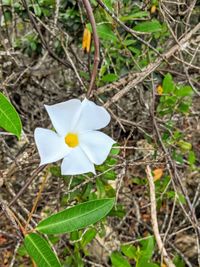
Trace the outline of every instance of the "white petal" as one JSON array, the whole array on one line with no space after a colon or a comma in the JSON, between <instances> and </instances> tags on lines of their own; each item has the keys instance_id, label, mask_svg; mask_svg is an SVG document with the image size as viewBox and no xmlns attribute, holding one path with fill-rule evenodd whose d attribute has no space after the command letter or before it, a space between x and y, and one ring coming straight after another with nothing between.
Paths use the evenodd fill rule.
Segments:
<instances>
[{"instance_id":1,"label":"white petal","mask_svg":"<svg viewBox=\"0 0 200 267\"><path fill-rule=\"evenodd\" d=\"M90 161L86 155L79 146L78 148L73 149L71 153L63 159L63 161L61 165L61 171L62 175L75 175L82 174L90 172L92 172L95 174L94 164Z\"/></svg>"},{"instance_id":2,"label":"white petal","mask_svg":"<svg viewBox=\"0 0 200 267\"><path fill-rule=\"evenodd\" d=\"M65 144L64 139L65 138L61 138L58 134L53 131L46 129L40 128L36 128L34 134L35 141L37 146L41 161L40 165L41 165L54 162L59 160L63 158L70 153L71 149Z\"/></svg>"},{"instance_id":3,"label":"white petal","mask_svg":"<svg viewBox=\"0 0 200 267\"><path fill-rule=\"evenodd\" d=\"M75 128L75 131L77 131L81 132L87 130L97 130L107 126L110 121L110 116L108 112L107 112L105 108L97 105L93 102L86 99L85 98L81 104L81 109L80 116L77 122L77 124Z\"/></svg>"},{"instance_id":4,"label":"white petal","mask_svg":"<svg viewBox=\"0 0 200 267\"><path fill-rule=\"evenodd\" d=\"M80 145L90 160L94 163L98 165L102 164L106 159L111 149L113 144L116 143L114 140L105 134L101 132L97 131L91 131L81 134L79 137Z\"/></svg>"},{"instance_id":5,"label":"white petal","mask_svg":"<svg viewBox=\"0 0 200 267\"><path fill-rule=\"evenodd\" d=\"M48 113L54 127L57 132L58 133L63 136L65 136L70 130L71 129L74 122L74 118L76 118L77 114L78 113L79 113L81 106L81 101L77 99L71 99L71 100L53 105L49 106L50 105L45 105L45 107Z\"/></svg>"}]
</instances>

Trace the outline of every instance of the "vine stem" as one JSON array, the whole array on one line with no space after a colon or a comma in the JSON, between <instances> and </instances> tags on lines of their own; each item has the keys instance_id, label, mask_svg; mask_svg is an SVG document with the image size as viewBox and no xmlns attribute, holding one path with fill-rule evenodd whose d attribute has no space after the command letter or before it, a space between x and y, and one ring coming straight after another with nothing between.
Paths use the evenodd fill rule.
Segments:
<instances>
[{"instance_id":1,"label":"vine stem","mask_svg":"<svg viewBox=\"0 0 200 267\"><path fill-rule=\"evenodd\" d=\"M89 86L89 88L86 95L88 99L89 98L92 96L92 91L93 91L96 78L98 69L99 59L100 61L99 48L99 39L97 34L96 23L94 17L93 11L89 1L87 0L82 0L84 6L89 20L91 24L93 33L94 48L95 50L94 57L93 70L91 76L91 80Z\"/></svg>"}]
</instances>

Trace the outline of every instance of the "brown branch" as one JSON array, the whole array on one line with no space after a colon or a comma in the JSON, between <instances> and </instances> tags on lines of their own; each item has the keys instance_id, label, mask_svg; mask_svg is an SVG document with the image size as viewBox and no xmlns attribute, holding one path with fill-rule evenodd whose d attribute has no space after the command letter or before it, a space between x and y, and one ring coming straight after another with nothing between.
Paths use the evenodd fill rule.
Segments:
<instances>
[{"instance_id":1,"label":"brown branch","mask_svg":"<svg viewBox=\"0 0 200 267\"><path fill-rule=\"evenodd\" d=\"M157 244L160 252L163 257L164 261L168 267L175 267L175 266L169 257L167 252L162 241L159 231L157 217L156 205L155 188L153 176L152 176L150 167L148 166L147 165L146 170L147 177L149 184L150 193L151 209L151 216L152 226L156 241Z\"/></svg>"},{"instance_id":2,"label":"brown branch","mask_svg":"<svg viewBox=\"0 0 200 267\"><path fill-rule=\"evenodd\" d=\"M113 103L117 102L117 101L127 93L128 93L130 89L131 89L141 82L154 71L160 66L163 61L163 58L168 59L176 52L184 48L187 44L190 38L200 30L200 22L179 41L179 44L174 45L171 49L163 54L162 55L161 57L157 58L154 63L150 63L143 71L137 74L133 74L138 76L130 82L121 90L117 93L109 100L108 100L104 106L107 108Z\"/></svg>"},{"instance_id":3,"label":"brown branch","mask_svg":"<svg viewBox=\"0 0 200 267\"><path fill-rule=\"evenodd\" d=\"M11 201L8 205L8 207L9 207L15 203L18 199L24 192L29 186L32 182L38 175L46 166L47 165L45 165L38 167L36 170L35 169L29 179L27 179L26 183L24 185L19 191L16 195ZM1 217L3 213L1 211L0 216Z\"/></svg>"},{"instance_id":4,"label":"brown branch","mask_svg":"<svg viewBox=\"0 0 200 267\"><path fill-rule=\"evenodd\" d=\"M94 57L93 70L91 75L91 79L88 91L87 92L87 98L90 98L92 94L92 90L93 91L96 78L97 74L99 59L100 61L99 50L99 39L97 33L96 25L92 9L90 4L88 0L82 0L85 8L86 10L87 15L92 27L93 34L94 46L95 50Z\"/></svg>"},{"instance_id":5,"label":"brown branch","mask_svg":"<svg viewBox=\"0 0 200 267\"><path fill-rule=\"evenodd\" d=\"M35 19L30 11L27 3L26 0L22 0L22 3L27 12L29 18L34 28L38 34L44 48L46 48L50 56L56 60L67 68L69 68L73 69L70 63L65 61L56 55L51 49L46 42L43 36L43 35L40 30Z\"/></svg>"},{"instance_id":6,"label":"brown branch","mask_svg":"<svg viewBox=\"0 0 200 267\"><path fill-rule=\"evenodd\" d=\"M153 50L157 55L162 56L156 48L155 48L149 43L142 38L137 35L140 34L148 34L146 33L138 32L133 30L133 29L130 28L126 25L111 11L109 9L101 0L96 0L99 5L112 17L115 22L121 26L124 30L130 34L139 41L147 46Z\"/></svg>"}]
</instances>

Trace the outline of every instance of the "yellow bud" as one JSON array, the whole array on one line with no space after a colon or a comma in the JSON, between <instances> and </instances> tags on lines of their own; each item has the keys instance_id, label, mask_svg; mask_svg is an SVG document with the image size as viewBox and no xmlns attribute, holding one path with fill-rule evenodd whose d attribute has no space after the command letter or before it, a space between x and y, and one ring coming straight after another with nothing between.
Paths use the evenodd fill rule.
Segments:
<instances>
[{"instance_id":1,"label":"yellow bud","mask_svg":"<svg viewBox=\"0 0 200 267\"><path fill-rule=\"evenodd\" d=\"M156 89L157 90L157 94L160 95L164 94L163 93L163 87L160 85L158 85Z\"/></svg>"},{"instance_id":2,"label":"yellow bud","mask_svg":"<svg viewBox=\"0 0 200 267\"><path fill-rule=\"evenodd\" d=\"M153 170L153 174L154 180L155 181L159 180L163 175L163 169L162 168L158 168L158 169Z\"/></svg>"},{"instance_id":3,"label":"yellow bud","mask_svg":"<svg viewBox=\"0 0 200 267\"><path fill-rule=\"evenodd\" d=\"M154 14L156 11L157 7L154 5L152 5L150 11L151 14Z\"/></svg>"},{"instance_id":4,"label":"yellow bud","mask_svg":"<svg viewBox=\"0 0 200 267\"><path fill-rule=\"evenodd\" d=\"M82 46L83 50L87 52L88 53L90 52L91 40L91 33L86 27L84 30L82 42Z\"/></svg>"}]
</instances>

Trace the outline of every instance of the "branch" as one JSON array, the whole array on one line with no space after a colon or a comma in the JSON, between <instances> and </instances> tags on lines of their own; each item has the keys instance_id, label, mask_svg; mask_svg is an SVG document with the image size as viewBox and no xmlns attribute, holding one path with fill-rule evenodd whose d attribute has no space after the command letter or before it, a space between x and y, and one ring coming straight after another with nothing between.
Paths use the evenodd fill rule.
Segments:
<instances>
[{"instance_id":1,"label":"branch","mask_svg":"<svg viewBox=\"0 0 200 267\"><path fill-rule=\"evenodd\" d=\"M35 29L39 36L41 41L44 48L46 48L50 56L56 60L67 68L69 68L73 69L73 68L70 63L65 61L56 55L50 48L46 42L43 36L43 35L40 30L35 19L30 11L27 3L26 0L22 0L22 3L27 12L29 18L31 23Z\"/></svg>"},{"instance_id":2,"label":"branch","mask_svg":"<svg viewBox=\"0 0 200 267\"><path fill-rule=\"evenodd\" d=\"M117 102L117 101L127 93L128 93L130 89L131 89L141 82L154 71L160 66L163 61L163 57L165 59L169 59L174 53L185 48L187 46L188 42L193 35L197 33L200 29L200 22L179 41L179 44L174 45L170 50L164 53L163 53L161 57L157 58L154 63L150 63L143 71L137 74L136 73L132 74L137 77L130 82L121 90L117 93L109 100L108 100L104 106L107 108L113 103Z\"/></svg>"},{"instance_id":3,"label":"branch","mask_svg":"<svg viewBox=\"0 0 200 267\"><path fill-rule=\"evenodd\" d=\"M88 98L91 96L93 88L94 88L94 84L96 79L98 67L99 59L100 61L99 50L99 39L97 33L96 25L92 9L90 4L88 0L82 0L85 7L88 18L91 24L93 33L94 47L95 48L94 59L93 70L91 75L91 79L88 91L87 92L87 96Z\"/></svg>"},{"instance_id":4,"label":"branch","mask_svg":"<svg viewBox=\"0 0 200 267\"><path fill-rule=\"evenodd\" d=\"M159 231L157 217L156 205L155 188L153 176L152 176L150 167L148 166L147 165L146 170L147 177L149 184L150 192L151 210L151 218L153 230L158 247L160 252L164 259L164 261L168 267L175 267L175 266L169 257L167 252L162 241Z\"/></svg>"}]
</instances>

